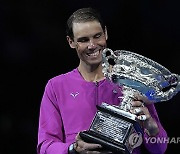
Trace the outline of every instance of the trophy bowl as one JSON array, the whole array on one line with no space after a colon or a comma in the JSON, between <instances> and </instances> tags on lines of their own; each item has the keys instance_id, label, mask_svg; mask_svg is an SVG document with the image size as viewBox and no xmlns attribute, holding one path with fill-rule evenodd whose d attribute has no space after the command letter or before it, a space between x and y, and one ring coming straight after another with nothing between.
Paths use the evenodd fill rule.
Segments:
<instances>
[{"instance_id":1,"label":"trophy bowl","mask_svg":"<svg viewBox=\"0 0 180 154\"><path fill-rule=\"evenodd\" d=\"M107 49L104 49L102 54L103 60L103 70L102 70L106 78L110 80L114 83L123 86L125 91L128 89L127 91L128 95L132 90L132 94L135 92L139 93L146 98L148 98L149 102L150 103L154 103L159 102L166 101L170 99L180 91L180 76L177 74L171 73L168 69L154 61L148 58L136 53L129 51L121 50L117 50L113 52L111 49L105 48Z\"/></svg>"},{"instance_id":2,"label":"trophy bowl","mask_svg":"<svg viewBox=\"0 0 180 154\"><path fill-rule=\"evenodd\" d=\"M109 48L105 48L102 53L102 57L103 61L102 64L103 68L102 71L105 77L113 83L121 87L122 89L123 96L119 96L121 102L118 106L110 105L106 103L102 102L102 106L97 106L97 111L89 129L86 131L80 132L80 136L87 142L98 143L102 145L106 149L114 152L112 153L132 153L133 149L141 145L142 141L143 132L139 123L137 120L137 116L129 112L130 108L130 102L135 99L135 95L140 95L146 103L150 104L170 100L174 96L180 91L180 76L177 74L171 73L168 69L154 61L148 58L136 53L129 51L123 50L119 50L113 51Z\"/></svg>"}]
</instances>

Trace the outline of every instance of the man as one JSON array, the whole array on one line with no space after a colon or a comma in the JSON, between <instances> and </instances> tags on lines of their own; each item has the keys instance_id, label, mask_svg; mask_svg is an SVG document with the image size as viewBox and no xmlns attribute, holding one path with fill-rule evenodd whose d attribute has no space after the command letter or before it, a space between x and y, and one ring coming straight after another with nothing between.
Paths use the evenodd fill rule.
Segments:
<instances>
[{"instance_id":1,"label":"man","mask_svg":"<svg viewBox=\"0 0 180 154\"><path fill-rule=\"evenodd\" d=\"M99 14L93 8L83 8L74 12L67 21L67 40L71 48L75 48L80 61L79 66L70 72L55 77L49 80L46 86L44 94L41 102L39 123L38 140L38 149L37 147L38 154L56 154L79 153L101 153L102 146L94 143L85 143L80 137L78 133L89 128L95 114L97 110L95 105L99 105L103 102L106 102L111 105L119 105L120 103L118 96L122 95L121 88L107 80L105 78L102 72L102 51L107 45L107 38L108 40L107 30ZM167 137L166 131L163 128L159 120L157 113L153 104L145 106L143 106L141 100L136 100L131 103L132 108L131 112L137 115L141 122L144 132L144 140L143 144L150 153L164 153L167 147L167 143L147 143L145 138L152 137ZM140 147L137 147L132 153L140 153ZM115 89L116 93L113 93Z\"/></svg>"}]
</instances>

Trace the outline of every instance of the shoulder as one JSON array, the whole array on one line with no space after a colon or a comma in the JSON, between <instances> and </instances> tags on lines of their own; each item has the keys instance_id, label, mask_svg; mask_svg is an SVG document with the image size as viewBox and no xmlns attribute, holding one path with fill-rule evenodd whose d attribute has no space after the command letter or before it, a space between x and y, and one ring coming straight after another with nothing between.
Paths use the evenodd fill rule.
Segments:
<instances>
[{"instance_id":1,"label":"shoulder","mask_svg":"<svg viewBox=\"0 0 180 154\"><path fill-rule=\"evenodd\" d=\"M68 82L68 81L74 79L77 75L78 77L77 73L78 74L77 68L75 69L74 69L66 73L61 74L51 78L48 80L47 85L51 84L52 86L56 85L60 85L60 84Z\"/></svg>"}]
</instances>

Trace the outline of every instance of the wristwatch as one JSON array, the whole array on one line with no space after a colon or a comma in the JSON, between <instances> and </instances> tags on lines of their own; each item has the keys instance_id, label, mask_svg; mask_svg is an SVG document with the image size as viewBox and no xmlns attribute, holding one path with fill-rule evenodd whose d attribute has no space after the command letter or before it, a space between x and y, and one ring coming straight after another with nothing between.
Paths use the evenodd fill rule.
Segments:
<instances>
[{"instance_id":1,"label":"wristwatch","mask_svg":"<svg viewBox=\"0 0 180 154\"><path fill-rule=\"evenodd\" d=\"M74 148L74 143L73 143L69 146L68 150L68 154L78 154L76 150Z\"/></svg>"}]
</instances>

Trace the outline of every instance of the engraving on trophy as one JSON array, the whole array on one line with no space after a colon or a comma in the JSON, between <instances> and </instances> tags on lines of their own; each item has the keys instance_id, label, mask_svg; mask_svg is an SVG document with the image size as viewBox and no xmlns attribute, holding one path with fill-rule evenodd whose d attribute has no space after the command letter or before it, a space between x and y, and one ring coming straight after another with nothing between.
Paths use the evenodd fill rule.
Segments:
<instances>
[{"instance_id":1,"label":"engraving on trophy","mask_svg":"<svg viewBox=\"0 0 180 154\"><path fill-rule=\"evenodd\" d=\"M105 136L110 138L121 143L123 143L123 141L126 135L127 129L129 129L131 124L130 123L125 121L121 119L116 118L107 113L97 112L97 117L94 122L94 126L93 124L90 130L91 130L95 131L102 135L106 135Z\"/></svg>"}]
</instances>

